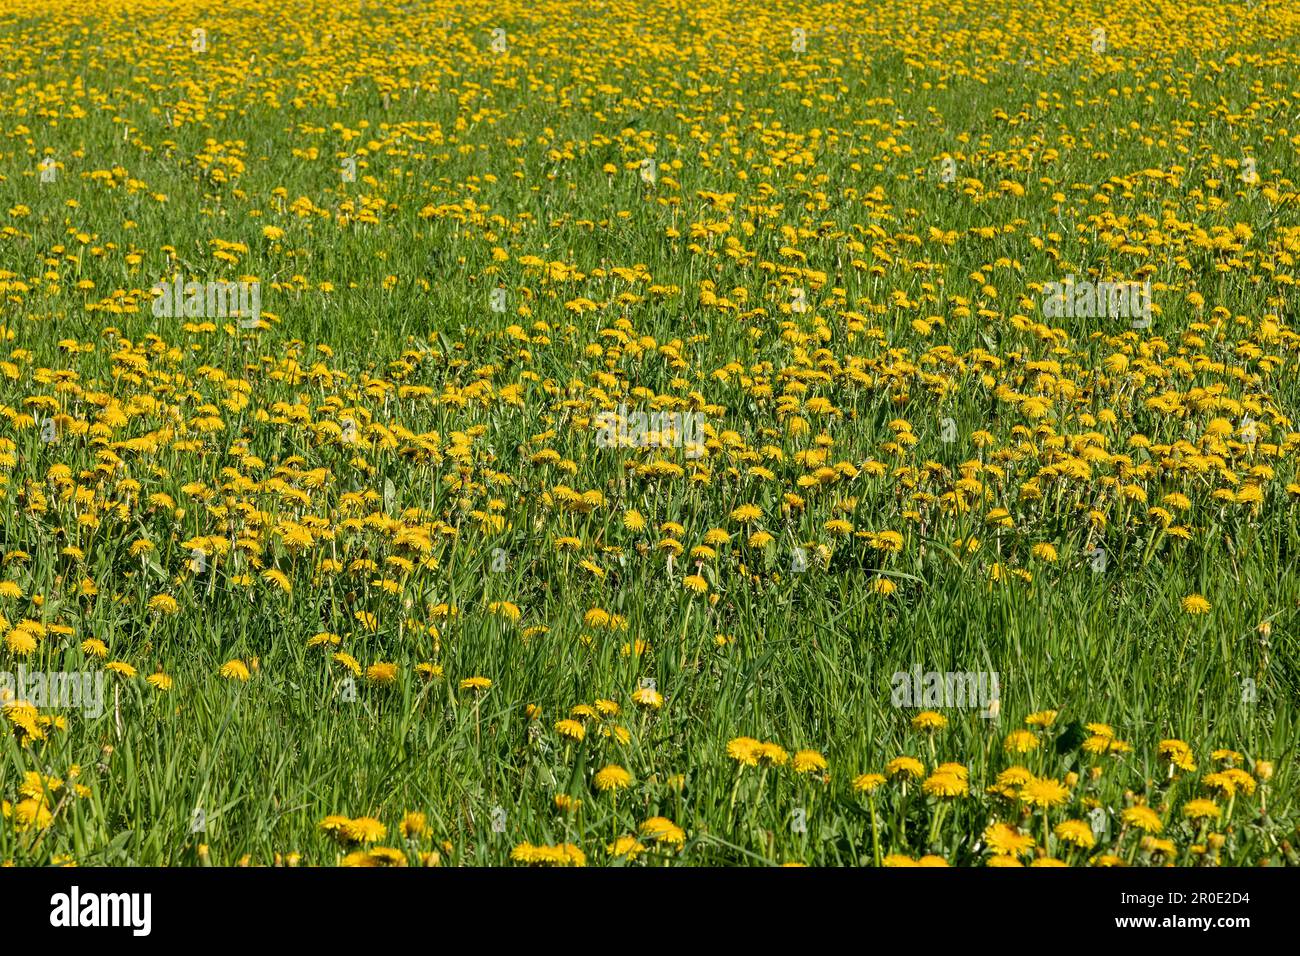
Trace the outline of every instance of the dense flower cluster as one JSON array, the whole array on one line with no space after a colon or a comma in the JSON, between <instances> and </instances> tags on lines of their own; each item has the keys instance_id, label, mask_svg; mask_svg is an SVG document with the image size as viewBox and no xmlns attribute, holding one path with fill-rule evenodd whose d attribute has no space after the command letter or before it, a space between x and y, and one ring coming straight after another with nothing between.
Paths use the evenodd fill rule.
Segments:
<instances>
[{"instance_id":1,"label":"dense flower cluster","mask_svg":"<svg viewBox=\"0 0 1300 956\"><path fill-rule=\"evenodd\" d=\"M1296 303L1295 82L1300 12L1282 3L1026 4L878 2L673 5L656 0L475 5L287 0L210 7L185 0L105 0L86 10L0 1L0 663L0 711L18 746L0 757L0 857L18 863L666 864L679 862L969 865L1290 862L1291 794L1300 502ZM1066 279L1149 288L1150 323L1043 306ZM994 700L891 701L890 675L924 668L996 674ZM36 674L88 674L101 703L60 701ZM257 315L232 312L222 283L256 291Z\"/></svg>"}]
</instances>

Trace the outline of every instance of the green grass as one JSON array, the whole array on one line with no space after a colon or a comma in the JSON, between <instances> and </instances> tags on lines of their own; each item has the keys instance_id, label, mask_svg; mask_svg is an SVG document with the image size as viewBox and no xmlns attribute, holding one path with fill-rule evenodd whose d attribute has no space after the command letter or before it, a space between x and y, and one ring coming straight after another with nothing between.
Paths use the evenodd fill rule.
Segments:
<instances>
[{"instance_id":1,"label":"green grass","mask_svg":"<svg viewBox=\"0 0 1300 956\"><path fill-rule=\"evenodd\" d=\"M106 675L107 710L30 741L17 731L0 744L0 797L18 805L24 772L46 772L66 785L43 796L49 826L0 825L0 861L94 865L338 861L348 850L318 827L328 814L380 818L389 844L451 864L504 865L517 844L576 843L592 863L616 862L604 847L658 815L684 828L684 846L650 850L638 863L871 865L892 853L982 864L989 822L1018 823L1059 859L1157 862L1120 815L1137 800L1158 808L1181 865L1216 831L1218 863L1293 863L1297 668L1297 376L1292 290L1297 16L1278 4L1055 5L970 3L611 5L584 20L570 2L481 10L301 0L199 13L186 3L109 4L101 13L34 12L0 1L0 360L2 577L23 593L0 601L7 632L24 619L57 626L28 657L0 646L0 669L101 671L79 642L97 636L139 676ZM601 408L648 398L664 407L707 410L712 440L704 460L667 450L680 478L636 471L659 454L600 449L590 420ZM147 290L178 270L190 280L259 277L268 324L255 333L153 318ZM1159 313L1142 334L1110 319L1042 324L1037 286L1069 275L1152 279ZM948 727L928 736L891 702L891 675L913 669L999 674L999 718L948 708ZM1110 829L1087 854L1044 834L1043 814L984 790L1015 762L1046 778L1079 777L1051 825L1105 807ZM1276 765L1271 781L1228 802L1217 828L1183 819L1221 747ZM971 795L948 803L891 780L868 799L851 782L901 754L969 768ZM736 764L726 744L741 735L825 755L830 776ZM356 679L307 640L330 631L358 662L398 664L394 686ZM719 526L733 534L704 572L714 603L683 588L690 550ZM1031 712L1060 711L1032 754L1007 755L1002 742ZM1109 723L1132 752L1094 759L1077 746L1085 723ZM896 555L825 530L834 517L905 537ZM567 742L553 724L601 697L623 708ZM208 535L250 542L193 575L186 541ZM860 474L820 485L805 454L825 435L828 467L850 462ZM1188 496L1181 540L1147 512L1171 492ZM1191 744L1198 772L1171 775L1156 746L1169 737ZM1260 422L1256 448L1214 438L1212 419ZM754 503L773 543L755 548L730 511ZM636 782L618 795L597 792L592 775L613 762ZM1090 445L1105 448L1086 479L1051 474ZM849 36L810 29L806 55L788 52L792 25L848 24ZM655 528L672 520L687 554L668 564ZM306 551L286 546L283 524L319 522ZM405 843L398 827L406 811L426 813L430 832ZM397 525L433 527L427 552L397 541ZM556 486L602 495L594 507L564 508ZM320 425L352 417L361 427L355 447ZM584 624L592 607L625 617L625 631ZM218 676L234 658L258 663L248 683ZM531 255L582 273L563 280L520 261ZM35 417L58 410L60 441L44 443ZM666 701L651 711L631 698L650 679ZM213 239L248 247L229 265L213 258ZM1212 496L1257 483L1258 506ZM1094 57L1088 36L1105 21L1112 52ZM339 162L361 148L357 182L343 183ZM208 53L188 52L189 29L209 29ZM510 53L487 52L488 30L503 26ZM916 444L894 448L896 419L910 421ZM38 181L43 154L62 163L56 183ZM1257 158L1258 185L1237 180L1244 155ZM958 160L958 182L939 183L941 156ZM653 154L659 182L642 184L636 168ZM175 682L164 694L143 681L160 668ZM498 600L523 609L518 623L488 610ZM113 399L127 419L92 427ZM175 615L148 610L159 593L179 602ZM1179 606L1195 593L1212 604L1203 617ZM494 682L481 694L458 686L476 674ZM781 396L804 403L799 431ZM283 571L290 595L258 576ZM501 283L510 312L488 307ZM1147 402L1177 392L1173 413Z\"/></svg>"}]
</instances>

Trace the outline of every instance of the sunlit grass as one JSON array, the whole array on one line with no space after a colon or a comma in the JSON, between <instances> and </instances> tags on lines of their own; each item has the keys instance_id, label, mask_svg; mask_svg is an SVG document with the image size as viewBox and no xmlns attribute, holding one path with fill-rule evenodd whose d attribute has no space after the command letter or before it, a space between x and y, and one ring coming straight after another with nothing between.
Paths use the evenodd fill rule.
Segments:
<instances>
[{"instance_id":1,"label":"sunlit grass","mask_svg":"<svg viewBox=\"0 0 1300 956\"><path fill-rule=\"evenodd\" d=\"M1295 303L1298 14L1285 5L983 3L492 4L107 2L90 9L0 1L0 669L103 674L103 713L9 701L0 761L0 860L33 864L812 864L1289 864L1295 821L1299 503ZM1145 330L1118 319L1044 319L1042 287L1070 276L1151 283L1155 314ZM250 330L232 316L156 317L152 288L174 279L260 282L261 322ZM704 447L605 447L598 415L621 407L704 416ZM896 675L917 672L997 675L997 701L895 704Z\"/></svg>"}]
</instances>

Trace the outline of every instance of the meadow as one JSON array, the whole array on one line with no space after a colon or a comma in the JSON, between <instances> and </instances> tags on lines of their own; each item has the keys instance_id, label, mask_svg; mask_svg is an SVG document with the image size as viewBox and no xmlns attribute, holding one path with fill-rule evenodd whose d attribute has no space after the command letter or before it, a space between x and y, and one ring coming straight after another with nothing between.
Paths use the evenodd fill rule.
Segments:
<instances>
[{"instance_id":1,"label":"meadow","mask_svg":"<svg viewBox=\"0 0 1300 956\"><path fill-rule=\"evenodd\" d=\"M1282 2L975 0L405 3L369 0L97 1L0 0L0 863L30 865L1295 866L1300 555L1300 347L1294 290L1300 246L1300 8ZM1149 317L1045 310L1046 290L1088 283L1149 284ZM214 283L256 291L257 314L233 315ZM33 687L31 674L77 676L71 683Z\"/></svg>"}]
</instances>

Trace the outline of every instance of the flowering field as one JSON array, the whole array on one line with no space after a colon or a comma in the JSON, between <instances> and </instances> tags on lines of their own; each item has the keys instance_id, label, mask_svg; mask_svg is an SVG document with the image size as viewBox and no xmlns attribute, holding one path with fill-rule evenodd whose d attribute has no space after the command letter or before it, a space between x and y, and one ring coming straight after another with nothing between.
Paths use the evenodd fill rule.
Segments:
<instances>
[{"instance_id":1,"label":"flowering field","mask_svg":"<svg viewBox=\"0 0 1300 956\"><path fill-rule=\"evenodd\" d=\"M1300 594L1300 346L1295 289L1300 242L1300 9L1280 2L977 0L399 3L394 0L100 0L85 4L0 0L0 861L21 865L1290 865L1296 857Z\"/></svg>"}]
</instances>

